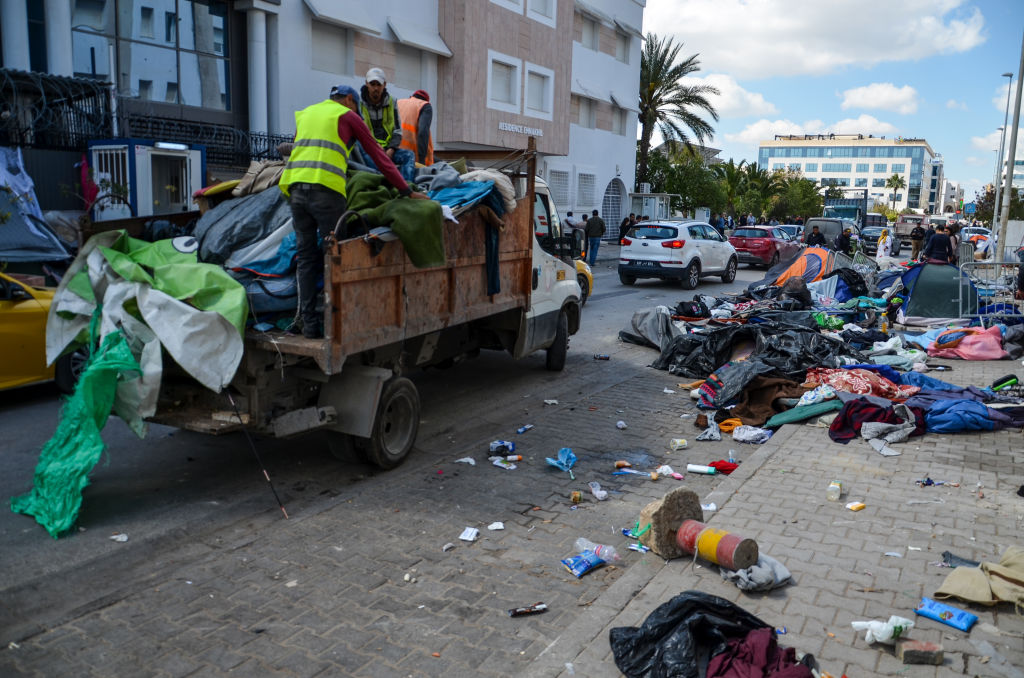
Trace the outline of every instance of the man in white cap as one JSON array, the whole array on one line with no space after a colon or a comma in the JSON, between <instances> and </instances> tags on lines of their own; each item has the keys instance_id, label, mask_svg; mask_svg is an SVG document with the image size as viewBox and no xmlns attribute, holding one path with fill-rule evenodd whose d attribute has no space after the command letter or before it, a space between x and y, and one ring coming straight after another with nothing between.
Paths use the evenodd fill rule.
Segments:
<instances>
[{"instance_id":1,"label":"man in white cap","mask_svg":"<svg viewBox=\"0 0 1024 678\"><path fill-rule=\"evenodd\" d=\"M366 83L361 89L360 113L380 146L407 180L415 179L415 158L412 152L401 148L402 136L401 122L396 101L391 97L386 88L386 79L383 69L375 67L369 69L366 75ZM364 153L364 158L369 166L379 169L368 153Z\"/></svg>"},{"instance_id":2,"label":"man in white cap","mask_svg":"<svg viewBox=\"0 0 1024 678\"><path fill-rule=\"evenodd\" d=\"M307 338L323 337L323 315L317 311L317 283L324 267L317 236L325 236L334 231L347 206L347 173L349 157L354 143L361 142L380 168L385 180L405 197L427 199L426 195L413 191L374 141L367 127L355 112L358 105L356 89L346 85L337 85L330 90L330 98L295 113L296 137L279 183L280 189L289 199L296 238L296 272L302 333ZM350 234L342 233L339 237L344 238Z\"/></svg>"}]
</instances>

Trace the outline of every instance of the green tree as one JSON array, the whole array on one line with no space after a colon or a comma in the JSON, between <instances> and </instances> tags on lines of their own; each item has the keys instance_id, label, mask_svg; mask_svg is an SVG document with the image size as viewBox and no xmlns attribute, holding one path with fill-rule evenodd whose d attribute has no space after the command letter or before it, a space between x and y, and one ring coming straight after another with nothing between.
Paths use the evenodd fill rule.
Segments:
<instances>
[{"instance_id":1,"label":"green tree","mask_svg":"<svg viewBox=\"0 0 1024 678\"><path fill-rule=\"evenodd\" d=\"M714 134L710 124L695 111L702 110L714 120L718 120L718 113L706 97L719 94L717 89L708 85L685 85L679 80L700 70L697 53L677 62L683 43L675 44L672 37L662 39L648 32L641 55L639 99L641 133L637 179L638 183L648 181L648 164L653 134L656 128L663 139L671 144L678 142L690 146L687 128L701 145Z\"/></svg>"},{"instance_id":2,"label":"green tree","mask_svg":"<svg viewBox=\"0 0 1024 678\"><path fill-rule=\"evenodd\" d=\"M671 199L673 208L688 213L699 207L707 207L714 213L720 212L724 209L726 202L725 194L722 186L713 173L704 163L702 159L686 154L681 154L681 158L673 164L666 187L669 193L679 194L678 198Z\"/></svg>"},{"instance_id":3,"label":"green tree","mask_svg":"<svg viewBox=\"0 0 1024 678\"><path fill-rule=\"evenodd\" d=\"M714 166L713 170L719 181L725 196L727 212L735 218L737 201L744 191L746 176L745 167L746 161L742 159L738 165L730 158L728 162L718 164Z\"/></svg>"},{"instance_id":4,"label":"green tree","mask_svg":"<svg viewBox=\"0 0 1024 678\"><path fill-rule=\"evenodd\" d=\"M907 184L903 177L898 174L894 174L887 179L885 184L886 188L892 190L892 210L895 211L896 196L898 191L906 188Z\"/></svg>"},{"instance_id":5,"label":"green tree","mask_svg":"<svg viewBox=\"0 0 1024 678\"><path fill-rule=\"evenodd\" d=\"M748 188L748 193L752 193L754 198L754 213L759 216L766 216L771 212L773 205L783 190L782 173L777 171L770 172L765 168L759 168L756 163L751 163L747 168L746 184Z\"/></svg>"},{"instance_id":6,"label":"green tree","mask_svg":"<svg viewBox=\"0 0 1024 678\"><path fill-rule=\"evenodd\" d=\"M821 185L821 186L825 188L824 195L824 199L840 199L844 197L844 194L841 188L835 184L823 179Z\"/></svg>"},{"instance_id":7,"label":"green tree","mask_svg":"<svg viewBox=\"0 0 1024 678\"><path fill-rule=\"evenodd\" d=\"M785 173L781 179L782 187L778 200L770 213L781 221L789 216L816 216L822 214L822 197L815 182L802 176L798 170Z\"/></svg>"},{"instance_id":8,"label":"green tree","mask_svg":"<svg viewBox=\"0 0 1024 678\"><path fill-rule=\"evenodd\" d=\"M994 189L991 185L986 188L984 193L976 194L974 200L976 207L975 219L976 218L991 225L993 222L994 200L995 200ZM1024 202L1018 190L1014 189L1011 193L1010 208L1009 219L1014 220L1024 219Z\"/></svg>"}]
</instances>

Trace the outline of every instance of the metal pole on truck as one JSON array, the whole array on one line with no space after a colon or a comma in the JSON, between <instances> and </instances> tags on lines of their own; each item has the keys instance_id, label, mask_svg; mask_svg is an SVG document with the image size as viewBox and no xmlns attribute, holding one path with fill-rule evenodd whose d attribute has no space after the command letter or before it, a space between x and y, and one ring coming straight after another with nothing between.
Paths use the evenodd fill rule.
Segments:
<instances>
[{"instance_id":1,"label":"metal pole on truck","mask_svg":"<svg viewBox=\"0 0 1024 678\"><path fill-rule=\"evenodd\" d=\"M1000 229L998 243L999 247L1005 248L1006 235L1010 204L1014 169L1016 145L1020 120L1021 101L1024 70L1024 31L1022 31L1021 59L1017 74L1017 83L1014 110L1014 117L1010 135L1006 177L1001 198L1002 204L1000 212Z\"/></svg>"}]
</instances>

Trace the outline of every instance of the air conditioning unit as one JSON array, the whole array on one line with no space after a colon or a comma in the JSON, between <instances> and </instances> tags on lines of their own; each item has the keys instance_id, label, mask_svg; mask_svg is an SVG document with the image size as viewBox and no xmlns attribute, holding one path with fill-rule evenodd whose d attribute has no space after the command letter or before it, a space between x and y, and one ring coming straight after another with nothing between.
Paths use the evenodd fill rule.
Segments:
<instances>
[{"instance_id":1,"label":"air conditioning unit","mask_svg":"<svg viewBox=\"0 0 1024 678\"><path fill-rule=\"evenodd\" d=\"M202 187L206 171L206 148L201 145L133 139L96 140L89 143L89 160L94 182L100 187L99 196L92 209L94 221L104 221L139 216L152 216L190 211L193 192Z\"/></svg>"}]
</instances>

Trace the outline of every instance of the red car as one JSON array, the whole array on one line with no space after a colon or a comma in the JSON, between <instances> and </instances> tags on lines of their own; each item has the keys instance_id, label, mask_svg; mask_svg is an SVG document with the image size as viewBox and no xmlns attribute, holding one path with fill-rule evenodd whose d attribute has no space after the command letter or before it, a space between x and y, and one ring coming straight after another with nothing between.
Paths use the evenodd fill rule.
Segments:
<instances>
[{"instance_id":1,"label":"red car","mask_svg":"<svg viewBox=\"0 0 1024 678\"><path fill-rule=\"evenodd\" d=\"M749 226L737 228L730 237L729 241L735 249L740 262L754 265L773 266L781 260L786 260L796 255L801 249L801 244L799 240L793 238L781 228L768 226Z\"/></svg>"}]
</instances>

